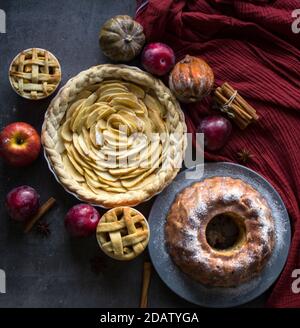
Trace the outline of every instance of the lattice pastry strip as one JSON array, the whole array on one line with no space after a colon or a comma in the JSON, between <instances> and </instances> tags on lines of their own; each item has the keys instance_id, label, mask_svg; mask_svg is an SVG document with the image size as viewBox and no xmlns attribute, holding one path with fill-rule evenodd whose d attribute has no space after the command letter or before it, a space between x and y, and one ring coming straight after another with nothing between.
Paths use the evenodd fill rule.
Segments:
<instances>
[{"instance_id":1,"label":"lattice pastry strip","mask_svg":"<svg viewBox=\"0 0 300 328\"><path fill-rule=\"evenodd\" d=\"M144 217L137 210L126 207L118 207L107 212L101 219L97 228L97 238L100 246L104 252L115 259L124 260L129 260L134 258L142 252L148 244L149 236L149 230L148 225Z\"/></svg>"},{"instance_id":2,"label":"lattice pastry strip","mask_svg":"<svg viewBox=\"0 0 300 328\"><path fill-rule=\"evenodd\" d=\"M47 97L55 91L61 80L61 71L59 62L53 54L44 49L32 48L21 52L13 61L11 64L9 72L11 85L18 94L27 99L41 99Z\"/></svg>"}]
</instances>

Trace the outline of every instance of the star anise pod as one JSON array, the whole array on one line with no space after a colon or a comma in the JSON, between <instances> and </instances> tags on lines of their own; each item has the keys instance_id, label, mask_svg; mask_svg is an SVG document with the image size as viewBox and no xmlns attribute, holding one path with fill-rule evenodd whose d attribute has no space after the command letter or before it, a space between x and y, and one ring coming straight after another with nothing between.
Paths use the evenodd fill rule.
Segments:
<instances>
[{"instance_id":1,"label":"star anise pod","mask_svg":"<svg viewBox=\"0 0 300 328\"><path fill-rule=\"evenodd\" d=\"M36 232L40 235L44 237L49 237L51 233L51 231L48 223L40 221L36 225Z\"/></svg>"},{"instance_id":2,"label":"star anise pod","mask_svg":"<svg viewBox=\"0 0 300 328\"><path fill-rule=\"evenodd\" d=\"M245 163L245 164L251 161L251 160L254 156L254 155L250 153L250 151L244 148L242 150L237 153L238 158L240 162Z\"/></svg>"},{"instance_id":3,"label":"star anise pod","mask_svg":"<svg viewBox=\"0 0 300 328\"><path fill-rule=\"evenodd\" d=\"M102 273L105 268L106 268L106 264L102 256L98 255L96 255L90 259L90 267L92 272L96 274Z\"/></svg>"}]
</instances>

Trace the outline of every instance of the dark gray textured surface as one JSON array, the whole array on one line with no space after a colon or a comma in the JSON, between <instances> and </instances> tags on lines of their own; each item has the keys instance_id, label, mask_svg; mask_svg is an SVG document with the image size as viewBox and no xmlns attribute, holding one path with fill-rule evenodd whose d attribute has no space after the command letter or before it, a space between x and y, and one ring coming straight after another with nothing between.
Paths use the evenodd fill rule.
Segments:
<instances>
[{"instance_id":1,"label":"dark gray textured surface","mask_svg":"<svg viewBox=\"0 0 300 328\"><path fill-rule=\"evenodd\" d=\"M90 258L97 254L101 254L94 237L81 240L72 240L65 231L62 220L68 208L78 202L64 191L57 183L48 168L42 155L30 168L19 170L10 168L0 162L0 254L0 269L5 269L7 276L7 294L0 294L0 307L138 307L140 294L143 256L129 263L119 263L103 256L105 267L98 276L90 271ZM50 99L34 102L24 100L13 92L8 82L7 73L10 62L19 51L32 47L46 48L55 54L60 61L63 73L63 83L72 76L93 65L106 62L98 47L98 30L105 20L117 14L134 14L135 0L53 0L49 1L29 0L0 0L0 8L5 10L7 17L7 34L0 34L0 128L14 121L26 121L40 130L44 114ZM23 184L27 184L37 188L43 201L54 195L59 204L44 217L51 224L52 236L45 240L33 233L25 236L20 227L10 222L3 206L3 200L7 192L12 188ZM180 307L193 306L172 293L154 273L151 282L149 307ZM152 202L148 202L138 207L146 216L149 212ZM261 304L263 299L251 304Z\"/></svg>"}]
</instances>

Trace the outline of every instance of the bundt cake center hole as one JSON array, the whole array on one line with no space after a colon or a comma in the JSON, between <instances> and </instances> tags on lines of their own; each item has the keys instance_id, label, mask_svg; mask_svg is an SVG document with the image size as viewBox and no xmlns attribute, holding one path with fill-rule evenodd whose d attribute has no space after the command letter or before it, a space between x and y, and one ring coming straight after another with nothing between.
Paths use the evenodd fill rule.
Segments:
<instances>
[{"instance_id":1,"label":"bundt cake center hole","mask_svg":"<svg viewBox=\"0 0 300 328\"><path fill-rule=\"evenodd\" d=\"M232 248L236 246L241 242L244 237L245 233L244 234L245 229L243 219L237 215L233 213L222 213L212 218L208 224L206 230L206 238L209 245L213 248L219 250L227 250Z\"/></svg>"}]
</instances>

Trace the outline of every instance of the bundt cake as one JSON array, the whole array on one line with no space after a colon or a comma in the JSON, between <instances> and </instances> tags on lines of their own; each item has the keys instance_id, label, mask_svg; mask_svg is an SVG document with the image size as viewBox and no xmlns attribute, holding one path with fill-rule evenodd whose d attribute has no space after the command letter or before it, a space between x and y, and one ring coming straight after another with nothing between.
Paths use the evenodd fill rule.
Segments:
<instances>
[{"instance_id":1,"label":"bundt cake","mask_svg":"<svg viewBox=\"0 0 300 328\"><path fill-rule=\"evenodd\" d=\"M233 287L250 280L261 272L272 253L275 239L274 224L271 211L266 201L261 194L248 184L239 179L235 179L228 177L212 177L196 183L186 188L178 194L168 213L165 229L166 245L169 253L176 265L184 272L197 281L205 285L219 287Z\"/></svg>"}]
</instances>

